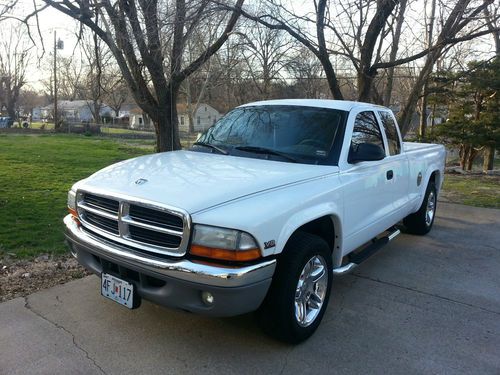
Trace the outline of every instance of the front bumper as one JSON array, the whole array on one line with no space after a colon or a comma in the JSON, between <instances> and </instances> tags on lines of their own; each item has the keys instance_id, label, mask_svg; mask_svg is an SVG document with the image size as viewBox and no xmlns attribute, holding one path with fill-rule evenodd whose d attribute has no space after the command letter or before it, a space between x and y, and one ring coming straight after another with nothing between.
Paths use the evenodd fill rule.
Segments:
<instances>
[{"instance_id":1,"label":"front bumper","mask_svg":"<svg viewBox=\"0 0 500 375\"><path fill-rule=\"evenodd\" d=\"M68 214L64 219L66 238L72 254L86 268L98 275L104 272L113 273L133 283L138 295L157 304L212 316L233 316L256 310L262 302L268 291L276 265L276 260L267 260L254 265L239 267L224 267L197 263L184 259L164 259L148 257L143 254L97 237L83 230ZM201 299L202 292L210 292L214 297L214 303L208 306Z\"/></svg>"}]
</instances>

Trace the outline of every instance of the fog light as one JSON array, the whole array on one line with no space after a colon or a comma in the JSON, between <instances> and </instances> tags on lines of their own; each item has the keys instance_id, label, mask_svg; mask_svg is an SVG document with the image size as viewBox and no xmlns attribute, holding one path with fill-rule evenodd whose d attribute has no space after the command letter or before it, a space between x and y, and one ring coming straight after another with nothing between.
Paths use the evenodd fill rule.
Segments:
<instances>
[{"instance_id":1,"label":"fog light","mask_svg":"<svg viewBox=\"0 0 500 375\"><path fill-rule=\"evenodd\" d=\"M205 291L203 292L202 293L202 299L203 303L209 306L213 305L214 301L214 296L209 292Z\"/></svg>"}]
</instances>

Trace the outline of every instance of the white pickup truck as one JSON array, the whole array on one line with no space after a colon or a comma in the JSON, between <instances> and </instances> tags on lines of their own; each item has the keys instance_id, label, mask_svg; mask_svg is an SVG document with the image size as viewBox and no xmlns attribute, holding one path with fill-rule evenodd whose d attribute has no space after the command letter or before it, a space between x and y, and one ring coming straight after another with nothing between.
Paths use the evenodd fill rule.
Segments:
<instances>
[{"instance_id":1,"label":"white pickup truck","mask_svg":"<svg viewBox=\"0 0 500 375\"><path fill-rule=\"evenodd\" d=\"M213 316L231 316L255 311L265 331L284 341L295 343L305 340L317 329L326 309L334 276L347 273L399 233L395 226L402 221L407 232L422 235L431 229L435 216L437 195L442 184L445 155L444 146L403 142L392 112L384 107L358 102L323 100L272 100L243 105L231 111L204 133L191 149L143 156L112 165L75 184L68 193L69 214L64 219L66 235L71 252L81 264L101 277L101 294L129 308L138 307L142 298L162 305Z\"/></svg>"}]
</instances>

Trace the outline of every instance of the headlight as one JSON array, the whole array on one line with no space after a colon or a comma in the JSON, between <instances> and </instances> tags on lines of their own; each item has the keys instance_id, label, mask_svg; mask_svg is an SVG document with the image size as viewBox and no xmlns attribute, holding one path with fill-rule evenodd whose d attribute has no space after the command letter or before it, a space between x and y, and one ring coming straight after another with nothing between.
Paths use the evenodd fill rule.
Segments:
<instances>
[{"instance_id":1,"label":"headlight","mask_svg":"<svg viewBox=\"0 0 500 375\"><path fill-rule=\"evenodd\" d=\"M215 259L231 261L250 261L261 257L260 250L254 238L249 233L231 229L201 225L194 225L192 245L189 253L195 255Z\"/></svg>"},{"instance_id":2,"label":"headlight","mask_svg":"<svg viewBox=\"0 0 500 375\"><path fill-rule=\"evenodd\" d=\"M72 215L76 217L77 216L76 211L76 192L72 190L71 189L68 193L67 200L67 206L69 211Z\"/></svg>"}]
</instances>

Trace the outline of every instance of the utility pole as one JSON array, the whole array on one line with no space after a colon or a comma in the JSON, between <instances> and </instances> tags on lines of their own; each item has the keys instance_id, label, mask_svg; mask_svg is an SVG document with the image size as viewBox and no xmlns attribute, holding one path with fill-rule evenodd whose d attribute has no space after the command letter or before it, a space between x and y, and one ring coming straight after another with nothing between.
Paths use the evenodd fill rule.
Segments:
<instances>
[{"instance_id":1,"label":"utility pole","mask_svg":"<svg viewBox=\"0 0 500 375\"><path fill-rule=\"evenodd\" d=\"M58 117L57 98L57 58L56 54L57 50L57 43L56 30L54 30L54 65L53 63L54 75L54 129L57 130L58 126Z\"/></svg>"}]
</instances>

